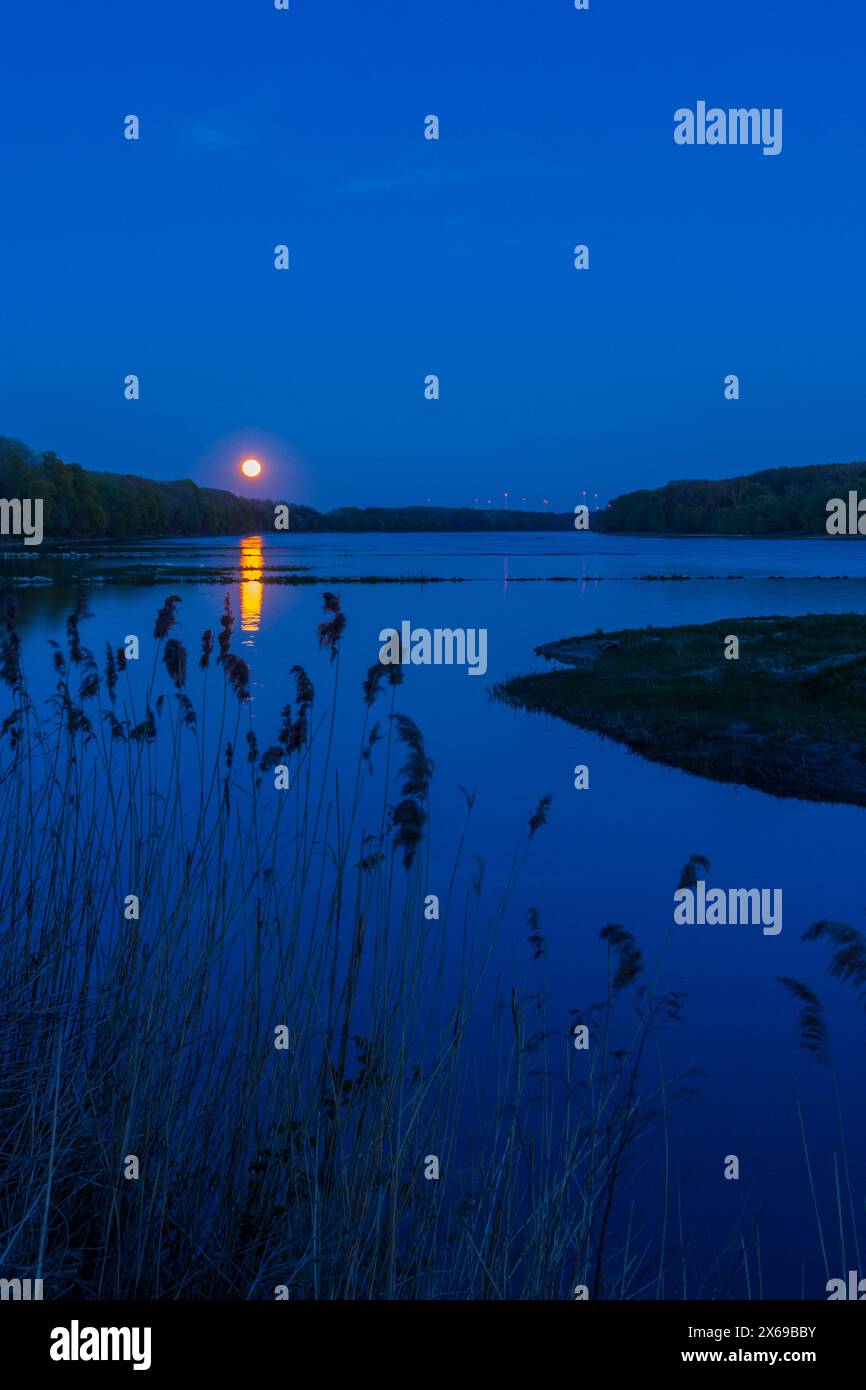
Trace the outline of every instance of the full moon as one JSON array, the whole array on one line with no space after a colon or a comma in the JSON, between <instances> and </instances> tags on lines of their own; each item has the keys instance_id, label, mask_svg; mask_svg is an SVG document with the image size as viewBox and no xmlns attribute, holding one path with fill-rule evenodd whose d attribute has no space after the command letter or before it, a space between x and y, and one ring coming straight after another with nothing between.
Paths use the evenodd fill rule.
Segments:
<instances>
[{"instance_id":1,"label":"full moon","mask_svg":"<svg viewBox=\"0 0 866 1390\"><path fill-rule=\"evenodd\" d=\"M262 466L260 461L254 458L246 458L241 465L241 470L244 475L249 478L256 478L262 473Z\"/></svg>"}]
</instances>

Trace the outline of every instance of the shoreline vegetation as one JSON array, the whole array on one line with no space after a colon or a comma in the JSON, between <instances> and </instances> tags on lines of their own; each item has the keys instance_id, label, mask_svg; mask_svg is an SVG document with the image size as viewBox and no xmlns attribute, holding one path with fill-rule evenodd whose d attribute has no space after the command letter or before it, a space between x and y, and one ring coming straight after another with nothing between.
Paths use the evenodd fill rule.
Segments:
<instances>
[{"instance_id":1,"label":"shoreline vegetation","mask_svg":"<svg viewBox=\"0 0 866 1390\"><path fill-rule=\"evenodd\" d=\"M76 583L86 586L226 585L231 587L251 580L262 586L319 586L464 584L485 582L477 576L421 573L329 575L318 573L312 565L272 563L260 552L253 556L244 552L248 540L262 539L240 537L241 554L235 562L217 558L191 565L166 559L166 547L153 547L154 559L147 560L137 548L132 559L118 557L130 554L113 548L104 552L72 550L64 546L43 545L38 551L0 546L0 591ZM638 574L510 575L509 584L564 584L568 585L653 583L730 582L791 583L794 576L774 573L758 577L743 574L681 573ZM832 575L796 575L795 583L866 583L866 575L846 574Z\"/></svg>"},{"instance_id":2,"label":"shoreline vegetation","mask_svg":"<svg viewBox=\"0 0 866 1390\"><path fill-rule=\"evenodd\" d=\"M739 783L777 796L866 806L866 615L851 614L721 620L706 625L607 632L549 642L536 648L536 654L561 664L562 669L512 678L494 687L493 695L516 707L543 712L614 739L645 758L714 780ZM732 634L739 639L739 659L724 658L726 638Z\"/></svg>"},{"instance_id":3,"label":"shoreline vegetation","mask_svg":"<svg viewBox=\"0 0 866 1390\"><path fill-rule=\"evenodd\" d=\"M364 584L409 584L468 583L470 578L453 575L399 574L322 575L314 572L312 566L300 564L271 564L258 557L251 558L243 554L235 563L215 562L206 566L154 561L142 563L122 561L100 568L98 555L51 553L39 555L16 552L12 554L0 550L0 590L7 586L50 585L56 581L65 584L76 581L89 585L131 585L143 587L190 584L231 586L251 581L262 585L317 586L329 587ZM81 563L80 571L71 572L76 561Z\"/></svg>"},{"instance_id":4,"label":"shoreline vegetation","mask_svg":"<svg viewBox=\"0 0 866 1390\"><path fill-rule=\"evenodd\" d=\"M635 491L615 498L605 510L591 514L592 529L600 533L649 534L684 537L773 538L827 537L827 502L834 497L846 497L850 490L866 497L866 462L852 462L766 470L729 479L672 481L662 487Z\"/></svg>"},{"instance_id":5,"label":"shoreline vegetation","mask_svg":"<svg viewBox=\"0 0 866 1390\"><path fill-rule=\"evenodd\" d=\"M17 572L7 567L0 570L0 590L47 587L74 582L96 587L132 585L139 587L156 587L162 585L238 585L251 580L263 586L322 586L463 584L484 582L476 578L455 575L401 574L322 575L314 573L272 574L239 564L232 569L221 567L205 572L172 565L135 567L123 566L104 571L76 573L34 573L31 564ZM509 584L567 584L630 583L743 582L746 575L648 575L635 576L607 576L591 575L569 576L511 576ZM866 582L866 576L847 575L797 576L796 583ZM791 576L769 575L758 582L769 583L792 582ZM285 568L303 571L311 567L295 566ZM10 558L0 551L0 561Z\"/></svg>"},{"instance_id":6,"label":"shoreline vegetation","mask_svg":"<svg viewBox=\"0 0 866 1390\"><path fill-rule=\"evenodd\" d=\"M200 486L191 480L163 481L129 474L93 471L63 461L51 451L35 452L19 440L0 436L0 497L43 498L47 543L202 538L273 532L275 500L240 497L224 489ZM866 496L866 463L855 462L767 470L731 479L674 481L655 489L645 489L618 496L604 509L589 512L589 530L600 534L653 535L670 538L785 539L826 537L827 501L855 490ZM337 507L326 512L289 502L290 533L377 533L404 534L574 531L575 511L563 512L423 505L396 507Z\"/></svg>"},{"instance_id":7,"label":"shoreline vegetation","mask_svg":"<svg viewBox=\"0 0 866 1390\"><path fill-rule=\"evenodd\" d=\"M242 498L224 489L201 487L190 480L161 481L133 475L89 471L76 464L67 464L52 452L36 453L19 441L0 436L0 497L43 498L45 535L50 542L226 536L273 532L276 499ZM563 531L574 527L573 513L420 506L390 507L338 507L324 513L289 501L290 533L390 533L532 531Z\"/></svg>"}]
</instances>

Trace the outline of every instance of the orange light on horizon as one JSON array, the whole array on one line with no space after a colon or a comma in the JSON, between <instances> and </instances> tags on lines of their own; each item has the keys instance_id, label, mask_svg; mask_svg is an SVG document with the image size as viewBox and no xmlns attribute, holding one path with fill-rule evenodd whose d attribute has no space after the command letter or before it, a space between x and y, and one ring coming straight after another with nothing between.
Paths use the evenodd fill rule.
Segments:
<instances>
[{"instance_id":1,"label":"orange light on horizon","mask_svg":"<svg viewBox=\"0 0 866 1390\"><path fill-rule=\"evenodd\" d=\"M259 460L251 457L244 460L241 465L241 470L244 475L250 479L259 477L262 471L262 466Z\"/></svg>"}]
</instances>

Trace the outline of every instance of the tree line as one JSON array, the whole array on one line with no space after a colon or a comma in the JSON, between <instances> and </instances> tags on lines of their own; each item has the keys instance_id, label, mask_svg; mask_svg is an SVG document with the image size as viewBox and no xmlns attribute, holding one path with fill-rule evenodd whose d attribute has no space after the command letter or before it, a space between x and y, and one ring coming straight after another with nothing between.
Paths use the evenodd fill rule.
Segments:
<instances>
[{"instance_id":1,"label":"tree line","mask_svg":"<svg viewBox=\"0 0 866 1390\"><path fill-rule=\"evenodd\" d=\"M664 533L726 535L826 535L827 502L834 497L846 498L851 489L866 498L866 462L771 469L730 479L673 481L658 489L634 491L616 498L604 511L591 514L592 529L605 532Z\"/></svg>"},{"instance_id":2,"label":"tree line","mask_svg":"<svg viewBox=\"0 0 866 1390\"><path fill-rule=\"evenodd\" d=\"M88 471L76 463L65 463L53 452L36 453L16 439L0 437L0 496L7 498L42 498L46 539L66 539L233 535L274 530L274 500L241 498L226 490L200 486L190 480L163 482L134 475ZM300 532L356 532L517 531L564 530L574 523L571 514L415 506L363 508L341 507L323 513L312 508L289 504L290 530Z\"/></svg>"}]
</instances>

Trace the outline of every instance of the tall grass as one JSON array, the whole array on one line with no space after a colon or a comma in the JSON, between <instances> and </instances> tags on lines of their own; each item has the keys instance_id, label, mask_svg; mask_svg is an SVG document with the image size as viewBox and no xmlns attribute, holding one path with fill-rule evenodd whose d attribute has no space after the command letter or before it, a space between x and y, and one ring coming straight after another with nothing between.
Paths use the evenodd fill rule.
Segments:
<instances>
[{"instance_id":1,"label":"tall grass","mask_svg":"<svg viewBox=\"0 0 866 1390\"><path fill-rule=\"evenodd\" d=\"M333 684L324 703L299 665L274 743L262 748L252 712L249 667L232 649L234 618L227 598L217 635L204 633L198 665L173 633L179 599L169 597L156 618L152 665L108 650L101 668L80 635L88 611L78 605L54 654L56 689L46 712L31 699L13 610L5 612L0 674L12 699L0 741L0 1275L44 1278L46 1298L269 1299L284 1285L292 1298L566 1298L581 1284L595 1297L658 1296L668 1261L665 1232L647 1223L633 1166L650 1125L666 1125L673 1092L663 1076L643 1081L643 1052L679 999L637 988L641 953L623 928L605 928L610 980L607 1000L590 1011L591 1047L575 1050L569 1025L550 1023L544 998L486 984L485 970L535 835L543 832L548 800L516 831L505 889L492 898L471 863L472 795L438 919L428 920L430 763L419 728L397 706L399 682L375 666L363 686L364 729L354 766L334 765L343 616L337 596L328 594L318 639L332 657ZM633 1001L624 1048L613 1045L625 994ZM275 789L275 768L289 768L289 790ZM439 1158L439 1180L424 1178L429 1157ZM274 1046L283 1025L289 1046Z\"/></svg>"}]
</instances>

